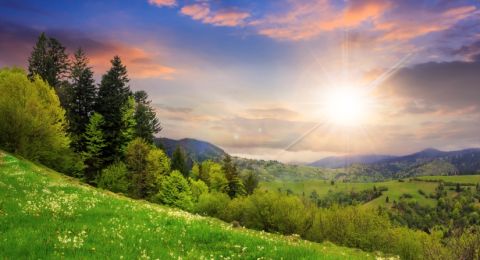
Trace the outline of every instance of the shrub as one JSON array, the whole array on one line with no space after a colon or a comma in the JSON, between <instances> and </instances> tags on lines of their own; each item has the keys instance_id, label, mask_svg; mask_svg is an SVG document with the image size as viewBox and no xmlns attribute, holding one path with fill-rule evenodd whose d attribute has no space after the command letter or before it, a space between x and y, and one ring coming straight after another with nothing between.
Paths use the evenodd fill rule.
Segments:
<instances>
[{"instance_id":1,"label":"shrub","mask_svg":"<svg viewBox=\"0 0 480 260\"><path fill-rule=\"evenodd\" d=\"M79 174L82 170L83 164L73 152L69 148L70 140L66 132L67 123L65 117L65 112L62 108L58 97L53 88L37 76L30 81L24 71L20 69L12 69L6 68L0 70L0 147L5 150L22 156L31 160L39 162L56 170L73 175Z\"/></svg>"},{"instance_id":2,"label":"shrub","mask_svg":"<svg viewBox=\"0 0 480 260\"><path fill-rule=\"evenodd\" d=\"M210 193L205 193L200 196L198 202L195 206L194 211L199 214L217 217L224 219L226 206L229 204L230 200L229 196L226 193L212 192Z\"/></svg>"},{"instance_id":3,"label":"shrub","mask_svg":"<svg viewBox=\"0 0 480 260\"><path fill-rule=\"evenodd\" d=\"M201 180L195 180L191 178L189 180L190 184L190 188L192 193L192 198L194 202L198 202L199 197L203 194L208 193L208 186Z\"/></svg>"},{"instance_id":4,"label":"shrub","mask_svg":"<svg viewBox=\"0 0 480 260\"><path fill-rule=\"evenodd\" d=\"M178 207L182 209L191 209L193 205L192 202L192 196L190 188L188 182L178 170L174 170L169 176L162 177L160 187L157 195L155 195L153 199L158 202L162 203L166 205L174 206Z\"/></svg>"},{"instance_id":5,"label":"shrub","mask_svg":"<svg viewBox=\"0 0 480 260\"><path fill-rule=\"evenodd\" d=\"M122 162L118 162L113 164L102 170L101 174L97 182L98 187L110 190L111 191L121 193L126 193L129 189L130 181L128 178L128 171L126 165Z\"/></svg>"}]
</instances>

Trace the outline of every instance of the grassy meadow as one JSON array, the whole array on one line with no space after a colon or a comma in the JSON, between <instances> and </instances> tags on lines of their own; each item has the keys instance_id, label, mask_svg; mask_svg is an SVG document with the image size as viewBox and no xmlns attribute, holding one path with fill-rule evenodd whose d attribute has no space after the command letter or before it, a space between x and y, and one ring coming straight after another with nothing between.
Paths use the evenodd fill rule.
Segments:
<instances>
[{"instance_id":1,"label":"grassy meadow","mask_svg":"<svg viewBox=\"0 0 480 260\"><path fill-rule=\"evenodd\" d=\"M230 224L211 218L194 215L183 211L132 199L85 185L75 179L64 176L53 171L7 154L0 153L0 256L5 259L88 258L141 259L346 259L375 259L374 254L337 246L327 242L319 244L305 241L293 236L289 237L241 228L233 228Z\"/></svg>"},{"instance_id":2,"label":"grassy meadow","mask_svg":"<svg viewBox=\"0 0 480 260\"><path fill-rule=\"evenodd\" d=\"M341 192L359 191L369 189L373 189L374 186L379 187L384 187L388 188L381 196L363 205L365 207L389 206L395 200L399 200L402 195L407 194L411 195L411 200L415 200L424 205L435 206L435 200L427 197L419 193L419 189L428 195L434 192L439 183L430 180L466 184L473 184L480 183L480 175L461 175L459 176L424 176L413 179L405 179L401 181L396 180L383 182L367 182L363 183L347 182L336 182L332 185L330 181L318 180L295 181L285 182L262 182L261 187L270 190L276 190L280 189L285 192L289 190L295 194L309 196L312 191L316 191L321 198L328 196L330 193ZM389 203L386 202L387 195L389 198ZM454 194L455 192L449 190L449 193Z\"/></svg>"}]
</instances>

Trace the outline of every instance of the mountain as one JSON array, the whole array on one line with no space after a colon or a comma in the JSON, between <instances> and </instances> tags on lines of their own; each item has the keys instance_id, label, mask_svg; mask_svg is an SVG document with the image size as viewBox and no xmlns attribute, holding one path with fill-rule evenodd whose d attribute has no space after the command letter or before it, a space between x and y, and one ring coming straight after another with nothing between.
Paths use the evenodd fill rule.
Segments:
<instances>
[{"instance_id":1,"label":"mountain","mask_svg":"<svg viewBox=\"0 0 480 260\"><path fill-rule=\"evenodd\" d=\"M193 162L201 162L210 159L216 161L221 161L226 154L224 150L210 143L204 141L188 138L177 140L166 138L156 138L154 142L159 147L163 148L170 157L171 157L176 148L179 147L185 152L190 163Z\"/></svg>"},{"instance_id":2,"label":"mountain","mask_svg":"<svg viewBox=\"0 0 480 260\"><path fill-rule=\"evenodd\" d=\"M348 180L369 179L378 180L387 179L396 179L410 177L429 175L457 175L480 174L480 149L476 148L467 149L455 151L442 151L430 148L413 154L386 159L371 163L359 163L350 165L347 176L343 178Z\"/></svg>"},{"instance_id":3,"label":"mountain","mask_svg":"<svg viewBox=\"0 0 480 260\"><path fill-rule=\"evenodd\" d=\"M371 154L372 155L365 155L339 156L335 156L327 157L317 161L307 164L310 166L326 168L330 168L334 169L337 168L347 167L357 163L367 164L395 158L396 156Z\"/></svg>"}]
</instances>

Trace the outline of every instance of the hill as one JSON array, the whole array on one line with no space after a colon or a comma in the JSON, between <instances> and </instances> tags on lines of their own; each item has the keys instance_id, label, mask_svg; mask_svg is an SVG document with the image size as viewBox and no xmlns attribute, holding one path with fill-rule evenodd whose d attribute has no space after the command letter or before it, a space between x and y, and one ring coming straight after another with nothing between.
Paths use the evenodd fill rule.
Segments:
<instances>
[{"instance_id":1,"label":"hill","mask_svg":"<svg viewBox=\"0 0 480 260\"><path fill-rule=\"evenodd\" d=\"M403 156L384 159L376 162L366 163L354 163L335 176L335 179L347 181L379 181L391 179L398 179L417 176L440 175L457 175L480 174L480 149L473 148L456 151L442 151L434 149L428 149L415 153Z\"/></svg>"},{"instance_id":2,"label":"hill","mask_svg":"<svg viewBox=\"0 0 480 260\"><path fill-rule=\"evenodd\" d=\"M395 156L385 155L381 155L373 154L371 155L357 155L337 156L333 156L324 158L308 164L310 166L328 168L336 168L347 167L353 164L358 163L366 164L373 163L389 159L395 158Z\"/></svg>"},{"instance_id":3,"label":"hill","mask_svg":"<svg viewBox=\"0 0 480 260\"><path fill-rule=\"evenodd\" d=\"M358 250L340 247L327 243L320 244L308 242L294 237L287 237L235 227L215 219L190 214L186 212L132 199L88 186L75 179L64 176L51 170L0 152L0 258L13 259L47 259L51 258L82 259L90 258L143 259L254 259L262 258L282 259L374 259L373 255Z\"/></svg>"},{"instance_id":4,"label":"hill","mask_svg":"<svg viewBox=\"0 0 480 260\"><path fill-rule=\"evenodd\" d=\"M167 154L171 157L176 148L179 147L183 149L187 156L190 162L201 162L210 159L216 161L220 161L227 154L224 150L208 142L194 139L190 138L186 138L178 140L171 139L167 138L155 138L155 144L165 150Z\"/></svg>"}]
</instances>

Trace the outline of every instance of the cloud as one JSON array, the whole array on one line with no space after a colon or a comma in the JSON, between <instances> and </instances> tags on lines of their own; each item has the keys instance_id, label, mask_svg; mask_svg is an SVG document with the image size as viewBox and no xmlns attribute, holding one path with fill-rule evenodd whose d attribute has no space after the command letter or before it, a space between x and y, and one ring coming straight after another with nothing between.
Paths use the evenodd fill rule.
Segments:
<instances>
[{"instance_id":1,"label":"cloud","mask_svg":"<svg viewBox=\"0 0 480 260\"><path fill-rule=\"evenodd\" d=\"M246 110L246 117L256 119L286 119L290 120L297 119L300 117L299 113L289 109L279 107L276 107L272 108L251 108Z\"/></svg>"},{"instance_id":2,"label":"cloud","mask_svg":"<svg viewBox=\"0 0 480 260\"><path fill-rule=\"evenodd\" d=\"M465 58L466 60L471 61L480 61L480 40L477 41L467 45L464 45L457 49L452 51L452 54L457 55L459 55Z\"/></svg>"},{"instance_id":3,"label":"cloud","mask_svg":"<svg viewBox=\"0 0 480 260\"><path fill-rule=\"evenodd\" d=\"M110 66L110 61L114 55L119 55L127 66L131 78L151 78L172 79L178 71L173 67L162 64L153 58L152 52L140 47L136 47L125 43L105 39L101 40L93 39L77 31L63 30L46 30L48 36L57 38L60 42L66 46L68 52L73 53L79 46L85 50L92 66L96 73L103 74ZM25 26L5 21L0 21L0 35L2 35L2 41L0 41L0 65L15 65L23 67L27 67L27 60L41 31Z\"/></svg>"},{"instance_id":4,"label":"cloud","mask_svg":"<svg viewBox=\"0 0 480 260\"><path fill-rule=\"evenodd\" d=\"M477 11L476 7L471 5L463 6L455 6L451 7L440 4L431 8L420 8L417 6L399 2L400 4L396 6L398 11L392 13L375 22L375 29L382 31L383 33L382 39L387 41L402 40L407 40L434 32L443 31L448 29L455 25L458 22L472 15Z\"/></svg>"},{"instance_id":5,"label":"cloud","mask_svg":"<svg viewBox=\"0 0 480 260\"><path fill-rule=\"evenodd\" d=\"M379 87L389 87L393 88L394 94L408 101L406 110L413 113L426 112L431 112L434 110L438 113L449 114L461 112L462 114L466 114L474 112L480 112L480 61L466 62L458 61L452 62L431 62L419 64L411 67L401 69L389 80Z\"/></svg>"},{"instance_id":6,"label":"cloud","mask_svg":"<svg viewBox=\"0 0 480 260\"><path fill-rule=\"evenodd\" d=\"M152 5L154 5L158 7L165 7L163 6L169 7L173 7L177 5L177 4L176 0L148 0L148 3Z\"/></svg>"},{"instance_id":7,"label":"cloud","mask_svg":"<svg viewBox=\"0 0 480 260\"><path fill-rule=\"evenodd\" d=\"M252 24L257 25L259 34L274 38L288 40L303 40L312 38L322 33L342 28L353 28L358 26L367 21L376 19L389 9L391 5L388 1L371 0L369 1L348 1L346 7L342 9L335 6L329 0L319 0L315 1L305 1L291 2L291 6L286 13L271 15L256 21Z\"/></svg>"},{"instance_id":8,"label":"cloud","mask_svg":"<svg viewBox=\"0 0 480 260\"><path fill-rule=\"evenodd\" d=\"M197 4L187 5L181 8L180 13L184 15L188 16L195 20L198 20L202 22L207 24L211 24L215 26L227 26L229 27L242 26L245 24L245 20L251 15L246 12L231 9L227 9L212 11L207 3L199 3Z\"/></svg>"}]
</instances>

